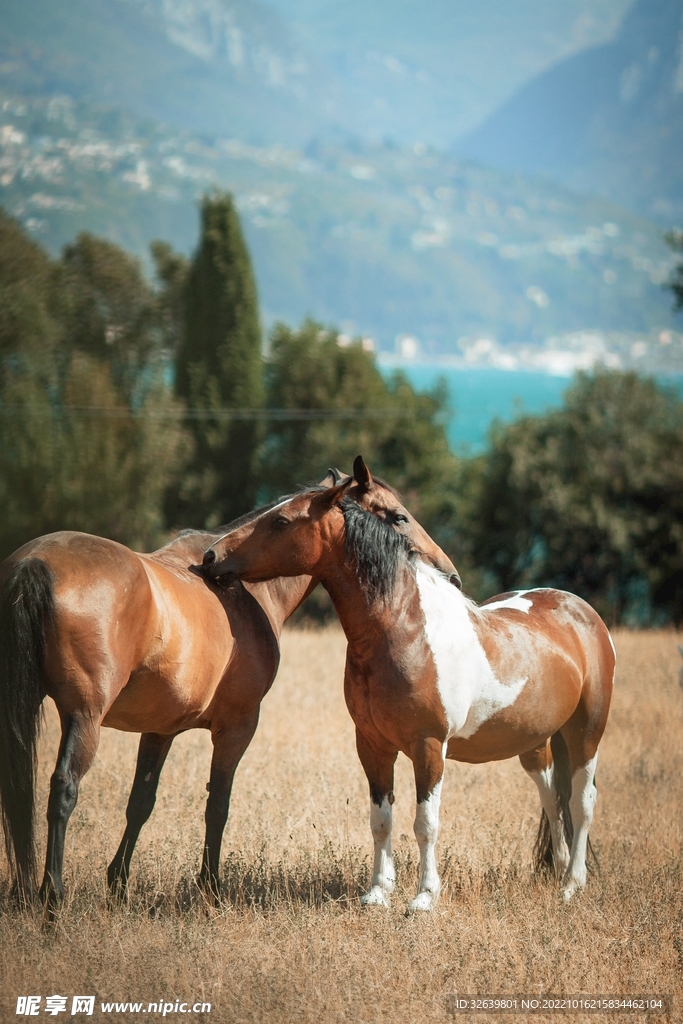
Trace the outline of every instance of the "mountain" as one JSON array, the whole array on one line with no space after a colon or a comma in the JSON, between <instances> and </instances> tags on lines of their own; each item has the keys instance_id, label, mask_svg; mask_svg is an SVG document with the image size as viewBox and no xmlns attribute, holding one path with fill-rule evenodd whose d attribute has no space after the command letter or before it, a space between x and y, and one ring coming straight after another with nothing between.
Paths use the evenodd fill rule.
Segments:
<instances>
[{"instance_id":1,"label":"mountain","mask_svg":"<svg viewBox=\"0 0 683 1024\"><path fill-rule=\"evenodd\" d=\"M53 96L61 93L77 101L107 104L190 131L234 136L254 144L300 146L313 137L391 138L401 144L420 142L445 148L455 134L473 128L527 79L561 56L609 38L630 0L484 0L372 0L223 0L0 0L0 87L13 94Z\"/></svg>"},{"instance_id":2,"label":"mountain","mask_svg":"<svg viewBox=\"0 0 683 1024\"><path fill-rule=\"evenodd\" d=\"M187 254L197 242L197 200L214 187L233 191L254 261L265 321L298 322L306 315L373 337L379 350L500 365L534 365L549 350L548 366L587 365L601 351L620 364L662 369L683 366L683 351L664 284L674 264L657 225L604 198L592 198L539 175L492 169L428 145L456 123L464 124L549 59L606 36L630 0L436 0L378 0L363 6L356 0L69 0L0 0L0 203L54 253L83 229L103 235L148 259L149 241L162 237ZM572 57L566 64L625 49L621 37L632 35L631 52L650 61L621 78L635 108L662 67L670 74L672 47L642 50L643 27L628 29L630 14L615 43Z\"/></svg>"},{"instance_id":3,"label":"mountain","mask_svg":"<svg viewBox=\"0 0 683 1024\"><path fill-rule=\"evenodd\" d=\"M683 6L679 0L638 0L625 17L613 41L565 59L525 85L479 128L455 143L455 152L503 167L551 175L574 188L601 194L668 225L683 222Z\"/></svg>"},{"instance_id":4,"label":"mountain","mask_svg":"<svg viewBox=\"0 0 683 1024\"><path fill-rule=\"evenodd\" d=\"M323 0L268 0L306 50L317 55L344 87L345 102L352 105L357 134L375 139L390 138L402 144L418 141L446 149L455 134L471 130L528 79L559 58L610 39L632 0L466 0Z\"/></svg>"},{"instance_id":5,"label":"mountain","mask_svg":"<svg viewBox=\"0 0 683 1024\"><path fill-rule=\"evenodd\" d=\"M488 168L420 146L316 143L299 150L278 146L258 147L233 138L199 136L61 97L48 100L0 95L0 203L54 253L83 229L105 236L146 258L150 240L162 237L187 254L197 241L197 205L202 193L215 187L233 191L254 262L264 319L299 323L308 313L347 332L372 336L380 351L462 359L507 366L523 363L561 367L584 364L606 350L623 365L683 367L683 350L671 310L671 296L662 290L674 263L657 226L605 200L582 196L552 181ZM545 364L538 355L548 346L554 353Z\"/></svg>"},{"instance_id":6,"label":"mountain","mask_svg":"<svg viewBox=\"0 0 683 1024\"><path fill-rule=\"evenodd\" d=\"M73 100L119 107L138 117L148 117L196 132L233 135L258 145L277 141L302 144L325 123L335 123L335 83L315 61L300 49L277 14L254 0L130 0L0 0L0 89L13 94L40 96L66 95Z\"/></svg>"}]
</instances>

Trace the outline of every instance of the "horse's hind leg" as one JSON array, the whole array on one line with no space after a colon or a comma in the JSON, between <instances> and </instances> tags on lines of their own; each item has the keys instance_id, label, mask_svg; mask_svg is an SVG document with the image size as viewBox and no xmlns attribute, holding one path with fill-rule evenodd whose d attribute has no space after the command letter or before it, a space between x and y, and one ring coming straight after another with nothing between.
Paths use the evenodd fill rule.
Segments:
<instances>
[{"instance_id":1,"label":"horse's hind leg","mask_svg":"<svg viewBox=\"0 0 683 1024\"><path fill-rule=\"evenodd\" d=\"M51 779L48 806L48 837L45 870L40 892L41 899L52 909L63 897L64 890L62 877L64 845L67 824L77 801L80 781L89 768L98 746L100 721L87 712L76 712L71 714L60 715L62 722L62 736L55 770Z\"/></svg>"},{"instance_id":2,"label":"horse's hind leg","mask_svg":"<svg viewBox=\"0 0 683 1024\"><path fill-rule=\"evenodd\" d=\"M154 807L160 774L174 737L151 733L143 733L140 740L135 774L126 810L126 827L118 849L108 869L108 886L114 896L123 897L127 888L131 858L141 830L151 814Z\"/></svg>"},{"instance_id":3,"label":"horse's hind leg","mask_svg":"<svg viewBox=\"0 0 683 1024\"><path fill-rule=\"evenodd\" d=\"M549 740L545 744L520 756L521 765L535 784L538 790L544 815L547 820L552 848L552 859L555 875L559 881L563 878L569 864L570 856L565 834L565 827L561 812L555 767ZM538 850L538 861L544 860L545 850ZM539 829L539 839L541 836L541 829ZM537 870L541 865L537 862Z\"/></svg>"},{"instance_id":4,"label":"horse's hind leg","mask_svg":"<svg viewBox=\"0 0 683 1024\"><path fill-rule=\"evenodd\" d=\"M587 873L586 862L589 829L591 825L597 797L597 790L594 782L598 756L598 745L602 737L606 723L611 694L614 665L613 649L608 635L603 647L604 658L601 672L594 672L586 679L580 701L573 715L560 731L567 747L571 782L571 793L569 805L574 830L569 864L562 883L564 899L569 900L577 890L585 886Z\"/></svg>"},{"instance_id":5,"label":"horse's hind leg","mask_svg":"<svg viewBox=\"0 0 683 1024\"><path fill-rule=\"evenodd\" d=\"M587 874L586 859L589 830L597 797L597 791L594 782L598 756L597 748L591 758L576 768L572 762L572 791L570 799L570 809L574 831L569 864L563 880L562 889L564 898L567 902L577 890L585 887Z\"/></svg>"}]
</instances>

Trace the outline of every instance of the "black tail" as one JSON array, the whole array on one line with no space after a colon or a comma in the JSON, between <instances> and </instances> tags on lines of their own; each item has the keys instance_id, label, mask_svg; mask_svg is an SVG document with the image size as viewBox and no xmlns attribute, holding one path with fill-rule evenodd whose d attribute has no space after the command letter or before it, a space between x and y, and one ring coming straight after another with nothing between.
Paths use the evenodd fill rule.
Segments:
<instances>
[{"instance_id":1,"label":"black tail","mask_svg":"<svg viewBox=\"0 0 683 1024\"><path fill-rule=\"evenodd\" d=\"M570 850L573 836L573 828L569 804L572 790L571 783L571 771L567 746L560 732L556 732L551 738L551 749L554 767L554 782L558 800L558 808L563 825L567 843ZM554 871L554 861L549 821L545 811L542 812L533 853L534 868L537 873Z\"/></svg>"},{"instance_id":2,"label":"black tail","mask_svg":"<svg viewBox=\"0 0 683 1024\"><path fill-rule=\"evenodd\" d=\"M31 892L35 877L34 818L34 792L39 715L45 692L43 680L47 625L52 621L54 609L53 580L49 567L37 557L21 561L12 569L0 593L0 800L3 831L8 860L21 896Z\"/></svg>"}]
</instances>

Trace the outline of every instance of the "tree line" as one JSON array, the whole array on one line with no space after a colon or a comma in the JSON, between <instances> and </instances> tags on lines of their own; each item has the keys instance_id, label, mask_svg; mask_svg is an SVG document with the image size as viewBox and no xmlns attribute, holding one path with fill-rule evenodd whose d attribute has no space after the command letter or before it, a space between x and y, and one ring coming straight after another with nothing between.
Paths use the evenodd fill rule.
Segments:
<instances>
[{"instance_id":1,"label":"tree line","mask_svg":"<svg viewBox=\"0 0 683 1024\"><path fill-rule=\"evenodd\" d=\"M324 474L329 465L347 471L360 451L374 470L402 491L409 507L459 566L469 592L478 598L509 588L553 585L576 591L593 602L609 621L641 625L683 619L683 404L674 392L633 374L601 371L576 378L561 409L493 428L487 452L477 458L458 458L449 449L444 426L449 402L444 385L420 394L399 371L386 379L359 340L350 342L331 327L307 320L297 328L276 323L263 347L255 280L232 197L218 193L202 200L198 246L189 260L162 241L151 244L152 281L137 260L110 242L83 232L54 260L10 216L0 214L0 556L34 536L57 529L77 529L108 536L139 549L152 549L182 527L212 528Z\"/></svg>"}]
</instances>

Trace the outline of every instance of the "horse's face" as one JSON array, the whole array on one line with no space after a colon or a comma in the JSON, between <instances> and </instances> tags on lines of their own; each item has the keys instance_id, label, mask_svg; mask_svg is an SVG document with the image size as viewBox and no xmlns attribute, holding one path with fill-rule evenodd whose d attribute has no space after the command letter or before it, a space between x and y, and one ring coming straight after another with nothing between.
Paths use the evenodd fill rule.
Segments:
<instances>
[{"instance_id":1,"label":"horse's face","mask_svg":"<svg viewBox=\"0 0 683 1024\"><path fill-rule=\"evenodd\" d=\"M359 456L354 463L354 481L348 492L349 496L363 509L385 522L408 539L412 549L419 558L441 571L461 590L461 583L457 570L449 558L432 539L403 504L396 490L373 478Z\"/></svg>"},{"instance_id":2,"label":"horse's face","mask_svg":"<svg viewBox=\"0 0 683 1024\"><path fill-rule=\"evenodd\" d=\"M452 563L403 505L393 489L372 478L360 456L354 462L354 475L329 488L302 493L284 501L255 519L221 538L205 552L201 571L207 578L226 582L238 578L252 583L282 576L319 575L331 546L343 544L344 519L340 504L347 497L406 537L418 556L449 576L456 586L460 586L460 578Z\"/></svg>"},{"instance_id":3,"label":"horse's face","mask_svg":"<svg viewBox=\"0 0 683 1024\"><path fill-rule=\"evenodd\" d=\"M315 575L314 571L319 563L330 531L329 514L335 507L335 502L322 500L339 488L334 487L324 491L307 492L282 502L250 522L222 537L205 552L201 570L207 578L226 583L233 579L257 582L284 576ZM337 518L343 522L341 511L336 507Z\"/></svg>"}]
</instances>

